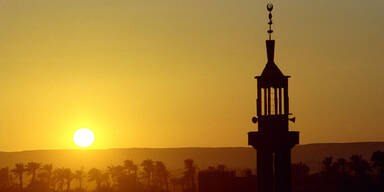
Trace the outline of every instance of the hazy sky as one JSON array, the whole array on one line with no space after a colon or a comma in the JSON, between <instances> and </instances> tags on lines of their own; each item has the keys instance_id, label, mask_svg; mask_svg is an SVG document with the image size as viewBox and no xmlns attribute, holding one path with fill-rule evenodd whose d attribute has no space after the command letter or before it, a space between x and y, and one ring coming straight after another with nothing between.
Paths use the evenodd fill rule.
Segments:
<instances>
[{"instance_id":1,"label":"hazy sky","mask_svg":"<svg viewBox=\"0 0 384 192\"><path fill-rule=\"evenodd\" d=\"M265 45L267 23L266 0L32 0L1 0L0 5L0 150L10 151L35 149L76 148L71 138L75 130L84 127L92 129L97 137L92 148L139 147L164 147L247 146L247 133L257 128L249 121L255 113L256 83L252 76L260 74L266 62ZM291 75L290 84L291 111L297 118L297 123L291 125L291 129L301 131L301 143L379 141L384 141L384 22L384 0L311 0L275 1L274 22L277 64L285 74Z\"/></svg>"}]
</instances>

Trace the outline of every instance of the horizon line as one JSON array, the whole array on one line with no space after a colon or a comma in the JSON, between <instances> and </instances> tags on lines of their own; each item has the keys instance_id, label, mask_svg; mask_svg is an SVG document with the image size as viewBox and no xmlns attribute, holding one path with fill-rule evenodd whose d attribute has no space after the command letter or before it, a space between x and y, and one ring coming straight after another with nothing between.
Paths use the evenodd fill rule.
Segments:
<instances>
[{"instance_id":1,"label":"horizon line","mask_svg":"<svg viewBox=\"0 0 384 192\"><path fill-rule=\"evenodd\" d=\"M0 153L15 153L26 152L47 151L96 151L117 150L138 149L144 150L143 149L151 150L152 149L210 149L241 148L253 148L250 146L201 146L197 147L124 147L104 148L96 148L88 149L72 148L63 149L65 148L49 149L29 149L25 150L5 151L0 151ZM384 143L384 141L362 141L358 142L340 142L320 143L309 143L296 145L299 146L311 145L328 144L359 144L380 143Z\"/></svg>"}]
</instances>

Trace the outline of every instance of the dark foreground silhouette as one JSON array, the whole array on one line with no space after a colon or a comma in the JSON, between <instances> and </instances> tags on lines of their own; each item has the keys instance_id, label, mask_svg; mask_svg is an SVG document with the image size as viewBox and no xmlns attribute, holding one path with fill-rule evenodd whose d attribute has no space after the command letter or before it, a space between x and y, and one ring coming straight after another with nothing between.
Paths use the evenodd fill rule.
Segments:
<instances>
[{"instance_id":1,"label":"dark foreground silhouette","mask_svg":"<svg viewBox=\"0 0 384 192\"><path fill-rule=\"evenodd\" d=\"M303 163L292 164L291 168L292 178L292 186L294 192L360 192L364 191L375 192L384 191L384 152L378 151L372 154L370 161L364 159L359 155L353 155L348 159L340 158L335 160L333 157L327 157L322 162L322 167L319 172L311 173L309 167ZM255 175L252 175L252 170L244 170L238 177L234 171L227 170L220 165L219 167L206 170L199 173L199 182L200 192L232 192L239 191L246 192L257 191L257 179Z\"/></svg>"},{"instance_id":2,"label":"dark foreground silhouette","mask_svg":"<svg viewBox=\"0 0 384 192\"><path fill-rule=\"evenodd\" d=\"M184 168L179 175L169 172L164 162L147 159L138 164L130 160L126 160L119 165L110 166L104 170L94 168L87 170L82 169L76 170L72 170L68 168L54 168L49 164L44 164L33 162L25 163L18 163L14 166L9 168L7 167L0 169L0 192L83 192L87 191L100 192L201 192L253 192L257 191L257 179L254 174L255 170L250 169L238 170L232 170L224 165L220 165L199 171L192 158L184 160ZM343 191L353 192L361 191L380 192L384 191L384 152L378 151L372 154L370 159L368 160L359 155L354 155L347 159L342 158L336 159L329 157L325 158L322 162L320 171L312 173L307 165L303 163L292 164L292 184L294 192L305 192L309 191L318 192L330 192Z\"/></svg>"}]
</instances>

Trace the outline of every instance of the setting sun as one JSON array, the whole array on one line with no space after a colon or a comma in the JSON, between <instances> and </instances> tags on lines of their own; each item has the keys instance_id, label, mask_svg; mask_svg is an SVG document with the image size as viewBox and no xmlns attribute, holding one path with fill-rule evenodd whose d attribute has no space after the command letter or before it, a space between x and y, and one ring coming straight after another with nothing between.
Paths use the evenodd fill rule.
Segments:
<instances>
[{"instance_id":1,"label":"setting sun","mask_svg":"<svg viewBox=\"0 0 384 192\"><path fill-rule=\"evenodd\" d=\"M75 144L79 146L80 147L89 147L94 141L95 137L93 133L90 129L84 128L83 128L76 131L73 137Z\"/></svg>"}]
</instances>

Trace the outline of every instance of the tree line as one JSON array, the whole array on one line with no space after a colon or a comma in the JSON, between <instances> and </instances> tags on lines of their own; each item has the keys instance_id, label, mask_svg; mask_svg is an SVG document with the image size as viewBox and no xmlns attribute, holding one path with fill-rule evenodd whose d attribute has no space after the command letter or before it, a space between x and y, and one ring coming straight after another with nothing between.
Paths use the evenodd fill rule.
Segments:
<instances>
[{"instance_id":1,"label":"tree line","mask_svg":"<svg viewBox=\"0 0 384 192\"><path fill-rule=\"evenodd\" d=\"M16 163L14 167L8 167L0 168L0 192L84 192L88 191L101 192L120 192L124 191L145 192L165 192L174 191L179 188L179 191L196 191L196 167L192 159L186 159L184 162L185 166L182 177L171 177L170 173L165 165L162 161L154 161L150 159L146 159L139 164L135 164L132 160L127 160L118 165L109 166L106 170L94 168L87 170L83 168L77 170L73 170L69 168L55 168L50 164L44 164L35 162L21 163Z\"/></svg>"},{"instance_id":2,"label":"tree line","mask_svg":"<svg viewBox=\"0 0 384 192\"><path fill-rule=\"evenodd\" d=\"M331 155L322 160L320 172L310 173L309 167L303 163L292 164L291 170L292 170L293 191L300 192L308 191L319 192L337 192L344 191L353 192L361 191L380 192L384 191L384 152L376 151L371 156L369 160L365 159L360 155L352 155L349 159L341 158L334 159Z\"/></svg>"},{"instance_id":3,"label":"tree line","mask_svg":"<svg viewBox=\"0 0 384 192\"><path fill-rule=\"evenodd\" d=\"M311 171L309 167L304 163L300 162L291 164L292 188L292 192L362 192L366 191L373 192L384 192L384 152L377 151L372 154L370 159L365 159L360 155L353 155L348 158L334 158L330 156L325 158L321 162L321 168L317 171ZM207 169L199 172L198 182L199 188L199 192L253 192L257 191L257 177L255 174L256 170L246 169L239 172L229 169L223 165L219 165L216 167L210 167Z\"/></svg>"},{"instance_id":4,"label":"tree line","mask_svg":"<svg viewBox=\"0 0 384 192\"><path fill-rule=\"evenodd\" d=\"M192 159L188 159L184 160L184 169L180 177L172 176L163 162L147 159L137 164L130 160L123 161L120 165L109 166L104 170L93 168L88 170L82 169L74 170L67 168L55 168L50 164L45 164L34 162L22 163L18 163L11 167L0 168L0 192L124 192L197 192L202 185L207 182L200 183L197 181L202 181L197 172L197 167ZM369 160L365 159L360 155L352 155L349 159L328 157L322 160L320 170L316 172L311 172L309 167L305 164L301 162L292 164L291 168L293 192L304 192L308 191L317 192L323 192L350 191L348 192L367 191L374 192L384 191L384 152L375 151ZM257 183L256 182L255 170L247 169L242 170L241 174L237 175L223 164L216 167L207 167L209 168L198 173L208 173L213 176L205 178L224 185L230 183L229 177L236 181L240 186L229 186L235 189L240 189L244 192L251 191L255 191ZM214 192L215 187L210 186L210 192ZM220 181L220 178L226 178L226 180Z\"/></svg>"}]
</instances>

